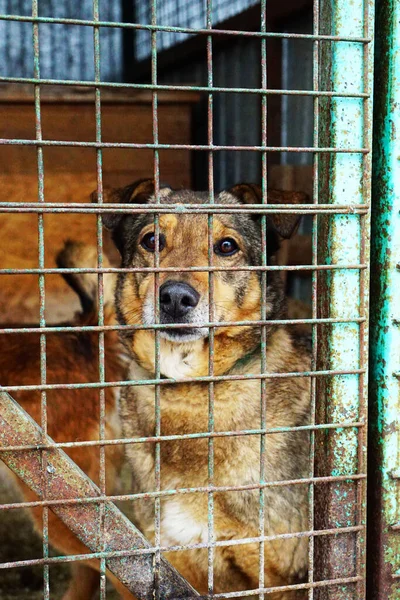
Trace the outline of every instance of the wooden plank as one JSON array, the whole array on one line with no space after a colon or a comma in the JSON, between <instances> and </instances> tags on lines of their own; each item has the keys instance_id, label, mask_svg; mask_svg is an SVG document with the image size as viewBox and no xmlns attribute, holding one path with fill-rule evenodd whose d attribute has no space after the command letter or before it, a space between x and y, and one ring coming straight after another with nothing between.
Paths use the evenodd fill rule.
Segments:
<instances>
[{"instance_id":1,"label":"wooden plank","mask_svg":"<svg viewBox=\"0 0 400 600\"><path fill-rule=\"evenodd\" d=\"M153 143L152 111L150 106L132 105L107 105L102 108L102 138L104 142L121 143ZM42 120L43 138L48 140L95 141L95 119L94 106L66 104L61 105L49 104L42 107ZM103 153L104 177L108 181L108 185L114 185L113 174L117 175L116 180L121 181L121 173L131 173L130 177L122 177L126 181L153 174L153 151L149 149L105 149ZM68 173L96 172L96 152L94 148L67 147L43 147L45 173L60 172ZM160 105L159 110L159 143L180 144L189 144L191 140L191 105ZM0 105L0 128L1 136L10 139L35 139L35 119L33 106L28 105ZM161 177L172 185L190 185L191 158L188 150L171 150L160 151ZM0 161L3 173L36 173L37 168L36 148L18 145L2 145L0 149Z\"/></svg>"},{"instance_id":2,"label":"wooden plank","mask_svg":"<svg viewBox=\"0 0 400 600\"><path fill-rule=\"evenodd\" d=\"M85 103L94 104L95 96L94 88L83 86L72 86L52 85L41 84L41 102L63 104L70 103L83 104ZM151 105L152 101L152 90L146 90L124 89L114 88L101 88L101 98L102 104L139 104ZM0 87L0 103L34 103L34 88L33 84L2 84ZM195 91L160 91L158 94L158 105L170 104L174 105L189 104L193 104L199 101L201 94Z\"/></svg>"},{"instance_id":3,"label":"wooden plank","mask_svg":"<svg viewBox=\"0 0 400 600\"><path fill-rule=\"evenodd\" d=\"M88 141L95 141L95 114L94 105L86 104L81 105L67 104L45 104L42 109L41 114L43 139L51 140ZM152 112L151 107L144 105L108 105L102 107L102 139L106 142L153 143L153 136ZM186 144L190 142L190 106L170 105L161 105L158 110L159 143L178 144ZM21 139L35 139L35 115L33 105L2 105L0 112L0 128L2 137Z\"/></svg>"}]
</instances>

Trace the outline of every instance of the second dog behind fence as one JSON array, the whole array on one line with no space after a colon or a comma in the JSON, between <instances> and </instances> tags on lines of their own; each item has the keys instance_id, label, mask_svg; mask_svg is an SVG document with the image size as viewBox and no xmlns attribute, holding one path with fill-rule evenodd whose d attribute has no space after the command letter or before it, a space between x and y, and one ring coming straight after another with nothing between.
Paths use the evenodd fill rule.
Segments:
<instances>
[{"instance_id":1,"label":"second dog behind fence","mask_svg":"<svg viewBox=\"0 0 400 600\"><path fill-rule=\"evenodd\" d=\"M73 442L99 439L99 390L95 388L77 389L70 388L47 391L47 432L57 442ZM99 380L99 349L98 334L94 332L62 332L46 334L46 350L47 356L46 375L47 383L80 383L95 382ZM0 378L3 385L35 385L40 383L40 344L39 333L16 333L8 336L0 336ZM98 324L97 296L98 290L96 274L83 273L66 275L67 282L78 293L83 309L72 322L59 324L66 326L89 326ZM99 585L99 560L74 562L72 567L73 577L63 600L90 600ZM50 510L49 515L49 541L57 550L66 555L87 553L87 549ZM77 268L81 267L92 268L97 267L97 255L96 248L72 242L67 244L57 257L58 267ZM106 376L109 381L120 381L124 378L126 363L123 350L115 331L108 331L105 335L105 358ZM95 483L99 483L100 469L100 455L98 446L81 447L77 446L67 449L67 453ZM123 458L122 446L111 445L105 451L107 493L115 493ZM106 409L105 437L109 439L119 438L121 434L115 389L108 388L105 395ZM15 391L13 396L37 423L41 425L41 400L39 391ZM114 298L115 274L104 274L104 325L115 324ZM37 507L30 510L36 528L41 532L43 526L42 509ZM16 479L26 501L37 501L35 494L20 481ZM109 575L122 596L127 599L134 598L114 576ZM108 264L105 256L104 265Z\"/></svg>"}]
</instances>

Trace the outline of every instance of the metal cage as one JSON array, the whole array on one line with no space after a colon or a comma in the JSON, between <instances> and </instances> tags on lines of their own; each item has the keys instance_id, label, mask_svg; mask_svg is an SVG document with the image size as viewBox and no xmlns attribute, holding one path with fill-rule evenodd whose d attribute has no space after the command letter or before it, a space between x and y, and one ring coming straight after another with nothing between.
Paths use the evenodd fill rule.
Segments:
<instances>
[{"instance_id":1,"label":"metal cage","mask_svg":"<svg viewBox=\"0 0 400 600\"><path fill-rule=\"evenodd\" d=\"M98 0L93 0L93 16L89 19L39 16L39 1L33 0L31 15L0 14L0 21L29 23L33 38L34 77L0 77L0 83L30 84L34 87L35 139L0 139L2 146L28 146L36 149L38 193L36 201L13 202L0 198L1 214L37 214L39 253L36 269L1 269L0 275L30 274L39 276L40 322L34 327L2 327L0 334L11 338L18 333L40 334L41 385L5 386L0 390L0 458L38 495L38 500L0 504L1 511L38 507L43 508L43 557L1 563L0 570L36 565L43 566L43 599L52 598L49 573L50 565L100 558L100 599L106 599L106 568L139 598L178 599L200 596L162 556L163 552L205 548L208 553L208 598L267 597L275 592L304 590L307 597L337 599L384 598L383 586L398 598L397 577L387 572L386 560L399 569L396 533L372 535L368 553L380 556L380 566L371 557L371 579L366 587L367 534L367 397L372 393L372 406L383 394L371 427L377 427L383 444L394 444L391 457L373 445L370 458L379 473L384 464L383 480L371 473L369 503L377 494L384 509L382 531L399 518L394 498L397 478L397 434L384 432L397 426L398 373L396 335L398 320L395 297L397 225L390 226L386 237L378 224L398 220L398 183L395 179L396 143L384 120L395 111L397 88L378 88L377 136L386 136L384 149L375 141L378 171L372 169L372 108L375 4L373 0L313 0L313 33L271 32L267 26L269 6L265 0L258 5L261 27L257 30L220 29L213 22L212 0L207 0L205 27L198 29L158 24L156 0L151 0L151 23L101 21ZM155 331L155 379L108 381L105 375L105 333L127 327L104 325L103 276L124 270L104 265L102 215L112 212L146 213L153 214L157 248L161 214L205 214L208 218L208 267L210 315L206 326L209 330L209 375L178 380L163 377L160 366L159 277L159 253L155 252L156 324L146 327ZM263 356L261 372L247 377L261 380L260 427L248 430L217 431L214 424L214 385L240 376L214 374L214 336L216 328L227 324L217 322L214 310L213 220L216 215L239 210L256 212L262 219L263 259L259 268L263 293L260 322ZM266 381L277 377L303 377L311 380L311 424L297 428L309 431L311 440L308 477L284 482L265 479L265 437L277 433L266 421ZM309 325L312 331L312 361L310 372L270 373L265 360L266 328L266 289L268 273L279 270L284 272L307 271L312 274L312 318L278 320L276 325ZM52 270L45 265L44 219L47 214L95 214L97 221L97 268ZM108 205L104 200L102 153L109 148L152 150L156 202L149 205ZM55 203L46 201L44 148L91 148L96 155L98 203ZM94 74L93 80L42 79L39 34L42 25L89 28L93 30ZM52 83L67 88L77 85L94 90L95 141L45 139L42 132L42 89ZM74 327L46 325L46 276L58 273L92 272L98 276L99 325ZM93 330L99 338L97 383L48 383L46 375L46 340L49 333ZM47 395L50 390L97 388L99 393L99 440L53 441L47 432ZM102 132L102 94L108 89L151 91L153 140L147 143L103 141ZM152 437L106 439L105 393L108 388L155 385L155 429ZM114 83L101 78L101 30L120 28L124 33L147 32L151 40L151 81ZM208 183L208 204L163 206L160 200L160 154L164 150L202 152ZM240 209L215 203L215 157L222 152L252 152L260 161L263 203ZM177 144L159 141L158 95L165 91L183 92L195 90L204 96L207 107L205 127L207 138L203 143ZM156 490L147 494L131 493L106 495L105 451L112 445L154 444ZM163 387L196 381L209 385L208 431L172 436L164 436L159 396ZM160 543L161 499L166 496L197 493L207 495L208 519L207 542L167 548ZM312 264L294 267L268 264L266 252L266 215L287 212L308 215L312 223ZM157 38L164 32L205 38L207 85L159 83ZM208 440L208 485L202 488L160 489L160 450L163 443L186 438ZM260 440L260 478L258 483L220 488L214 484L214 441L221 436L258 436ZM272 205L267 202L268 160L282 153L299 153L312 159L312 198L309 205ZM260 84L256 87L223 87L214 85L213 41L218 38L256 40L260 46ZM232 94L256 96L260 102L259 144L251 145L215 143L215 97ZM257 489L259 494L259 529L256 538L222 541L214 539L214 494ZM277 40L307 40L312 46L312 90L268 88L268 44ZM269 102L276 98L312 98L313 108L313 140L311 146L284 146L270 143L267 129ZM264 532L265 490L271 486L308 485L308 527L301 532L268 537ZM215 593L213 566L215 548L253 542L259 545L259 587L226 593ZM308 538L308 572L305 582L273 588L264 586L264 545L278 537ZM50 556L47 520L51 509L88 548L90 555ZM129 503L142 497L155 502L155 544L150 544L114 503ZM100 486L93 484L64 453L73 447L98 447L100 458ZM41 428L11 397L17 392L41 392ZM390 39L399 44L395 2L384 2L378 18L393 28ZM371 381L368 385L370 273L373 279ZM377 201L370 259L371 184L373 179ZM383 71L386 81L395 81L397 62ZM383 312L386 285L390 287L390 317ZM387 192L379 182L392 167L394 176L386 178ZM388 60L385 48L379 55L380 66ZM372 269L379 264L381 288ZM394 196L393 205L386 204L386 193ZM375 508L371 505L371 522L376 518ZM385 582L376 577L386 569ZM385 386L382 378L395 379ZM393 330L389 340L386 327Z\"/></svg>"}]
</instances>

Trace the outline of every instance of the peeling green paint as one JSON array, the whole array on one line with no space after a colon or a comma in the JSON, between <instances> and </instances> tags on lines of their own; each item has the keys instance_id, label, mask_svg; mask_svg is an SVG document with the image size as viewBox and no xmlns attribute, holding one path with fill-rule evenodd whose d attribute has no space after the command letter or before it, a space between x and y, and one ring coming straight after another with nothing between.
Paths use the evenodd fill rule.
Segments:
<instances>
[{"instance_id":1,"label":"peeling green paint","mask_svg":"<svg viewBox=\"0 0 400 600\"><path fill-rule=\"evenodd\" d=\"M319 418L338 423L350 419L365 422L365 428L340 428L327 434L320 444L322 451L319 460L327 459L324 474L338 476L348 475L349 479L330 486L329 493L322 497L325 513L317 524L324 527L366 526L366 488L362 481L358 483L351 479L352 475L366 473L366 423L367 403L368 323L334 323L319 336L322 368L324 357L332 370L365 369L364 373L335 376L325 383L320 398L324 408L319 411ZM319 225L319 239L326 253L320 252L319 259L327 264L344 265L348 260L369 262L370 215L359 216L355 211L358 205L370 203L371 154L352 153L321 158L319 189L324 193L323 201L338 205L343 202L354 207L354 212L335 215ZM321 76L323 89L344 92L372 94L372 45L358 45L340 40L323 54L326 65ZM335 97L329 102L322 102L323 112L329 116L330 131L321 131L320 141L342 148L359 147L370 148L372 143L372 99ZM365 597L365 530L361 529L358 534L327 541L320 556L329 555L329 565L317 576L328 579L355 574L361 578L357 585L327 589L322 597L332 600L360 600ZM319 313L335 317L368 315L369 272L338 270L320 279ZM330 19L330 33L339 36L361 36L372 38L373 30L374 2L367 0L326 0L320 24L325 34L327 23Z\"/></svg>"},{"instance_id":2,"label":"peeling green paint","mask_svg":"<svg viewBox=\"0 0 400 600\"><path fill-rule=\"evenodd\" d=\"M369 520L371 525L369 533L369 546L371 553L371 573L369 584L372 599L398 600L400 596L400 579L392 578L400 569L400 532L391 529L400 519L398 496L400 483L395 474L400 468L399 410L400 406L400 390L399 379L393 374L400 369L400 328L396 321L400 316L400 305L398 294L400 283L400 271L396 268L400 257L400 140L396 135L400 118L400 3L395 0L382 0L377 6L377 21L375 101L374 126L375 130L373 154L374 158L371 284L370 398L371 412L370 446Z\"/></svg>"}]
</instances>

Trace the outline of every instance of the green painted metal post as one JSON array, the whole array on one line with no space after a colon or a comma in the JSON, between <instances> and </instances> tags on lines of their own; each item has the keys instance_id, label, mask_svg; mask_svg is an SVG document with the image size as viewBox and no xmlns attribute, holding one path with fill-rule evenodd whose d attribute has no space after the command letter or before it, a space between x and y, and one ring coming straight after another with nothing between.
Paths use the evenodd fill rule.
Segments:
<instances>
[{"instance_id":1,"label":"green painted metal post","mask_svg":"<svg viewBox=\"0 0 400 600\"><path fill-rule=\"evenodd\" d=\"M400 16L400 3L396 0L383 0L377 4L375 73L374 152L373 202L371 270L371 334L370 357L370 404L371 410L369 504L369 565L368 598L376 600L398 600L400 596L400 438L399 433L400 411L400 263Z\"/></svg>"},{"instance_id":2,"label":"green painted metal post","mask_svg":"<svg viewBox=\"0 0 400 600\"><path fill-rule=\"evenodd\" d=\"M366 462L368 330L368 268L349 270L337 270L319 278L319 316L355 318L362 317L362 322L333 324L328 328L320 328L318 333L319 367L334 369L361 369L359 374L335 376L317 386L317 421L322 422L362 421L362 425L356 428L332 430L316 437L317 475L349 475L349 479L319 488L316 494L316 529L357 526L357 532L316 541L316 577L326 579L353 577L352 583L345 586L332 586L319 593L317 597L339 600L360 600L365 597L366 487L365 477L354 481L352 475L366 475ZM357 147L365 149L362 153L324 155L320 161L319 190L319 201L335 204L370 205L372 122L372 44L358 44L341 41L321 47L321 88L337 92L348 91L368 94L367 98L334 98L321 101L320 143L342 148ZM369 209L364 215L340 214L319 221L319 262L330 264L368 264L370 218ZM371 37L373 28L373 3L366 0L336 0L322 3L320 26L321 32L341 36L358 36Z\"/></svg>"}]
</instances>

